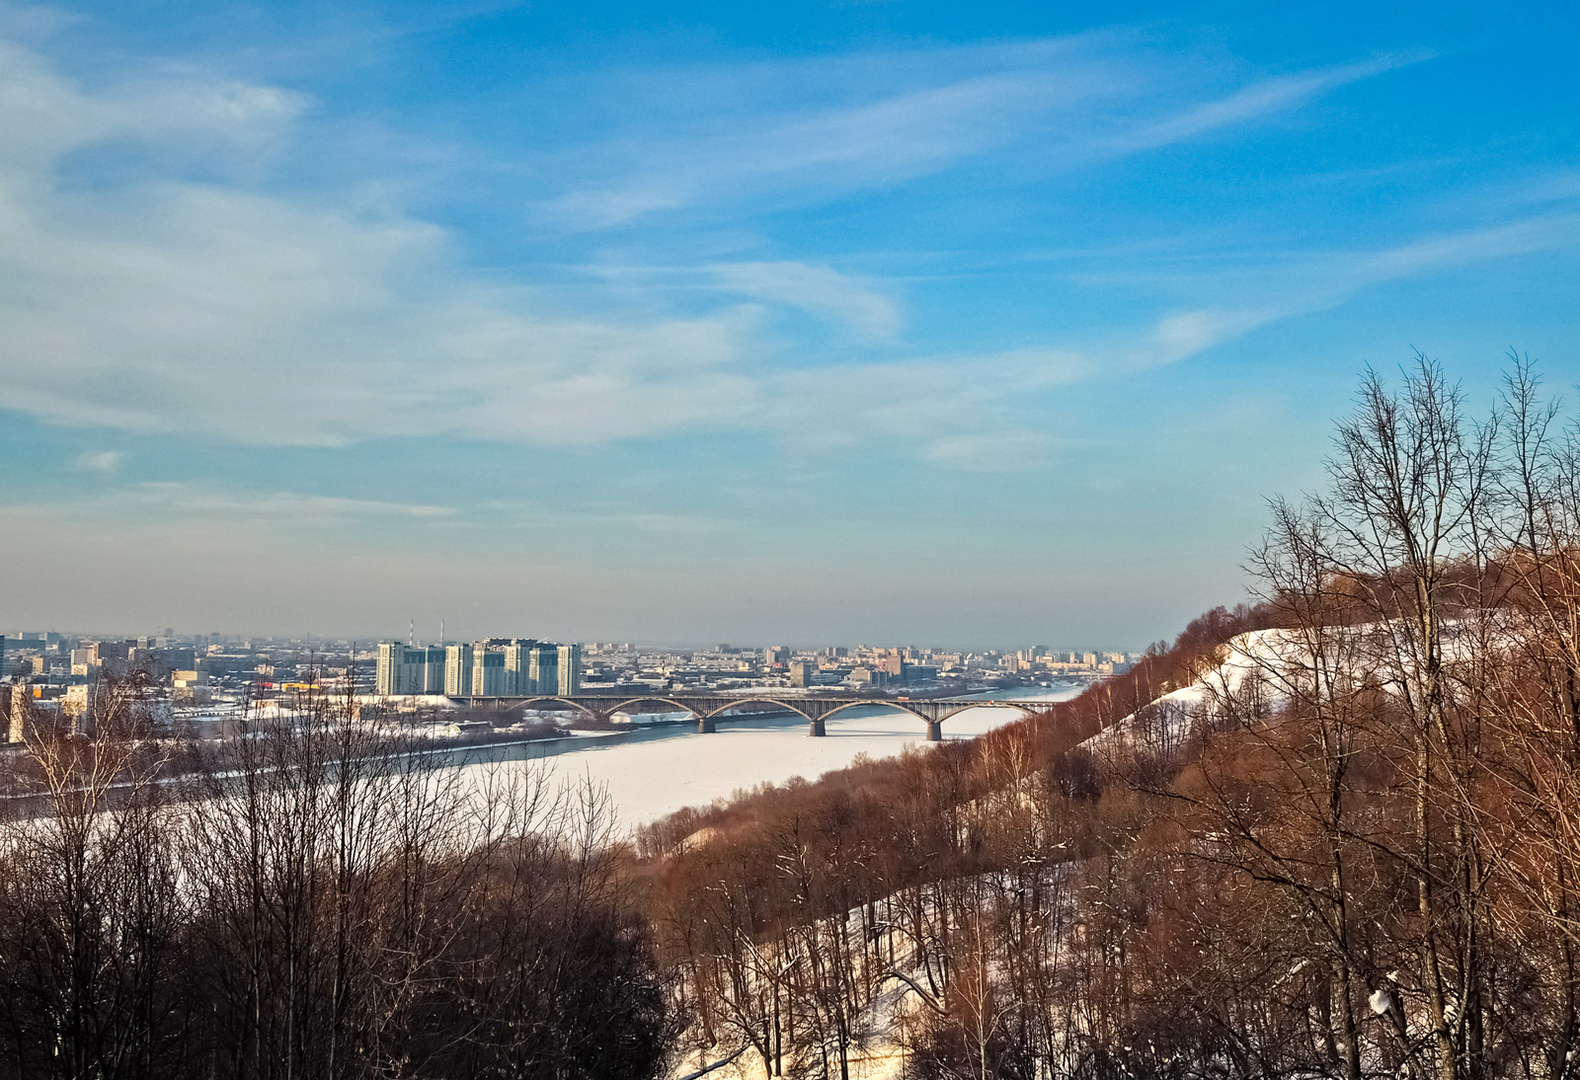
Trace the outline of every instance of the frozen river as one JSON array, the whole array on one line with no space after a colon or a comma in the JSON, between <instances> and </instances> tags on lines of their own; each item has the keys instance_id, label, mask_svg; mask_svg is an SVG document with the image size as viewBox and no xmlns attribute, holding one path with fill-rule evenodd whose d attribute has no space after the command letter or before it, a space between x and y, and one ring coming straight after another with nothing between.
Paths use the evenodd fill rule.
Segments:
<instances>
[{"instance_id":1,"label":"frozen river","mask_svg":"<svg viewBox=\"0 0 1580 1080\"><path fill-rule=\"evenodd\" d=\"M665 724L612 735L585 737L475 752L474 761L507 759L514 761L549 759L561 779L579 780L585 777L608 788L624 827L630 829L686 806L706 804L766 781L780 783L798 775L813 780L825 772L848 766L859 753L875 758L898 755L907 745L925 744L925 723L911 714L889 709L852 709L829 720L824 738L810 738L806 720L793 715L720 722L716 733L696 734L695 724ZM1019 710L983 706L958 713L943 723L944 739L968 739L1021 717ZM1073 697L1084 689L1084 683L994 692L995 700L1055 702Z\"/></svg>"}]
</instances>

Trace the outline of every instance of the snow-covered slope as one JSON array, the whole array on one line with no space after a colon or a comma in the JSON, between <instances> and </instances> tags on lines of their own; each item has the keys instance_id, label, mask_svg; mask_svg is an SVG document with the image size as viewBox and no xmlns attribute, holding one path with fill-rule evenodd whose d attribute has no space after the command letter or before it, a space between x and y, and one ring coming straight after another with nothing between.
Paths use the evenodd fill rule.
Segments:
<instances>
[{"instance_id":1,"label":"snow-covered slope","mask_svg":"<svg viewBox=\"0 0 1580 1080\"><path fill-rule=\"evenodd\" d=\"M1168 752L1177 748L1201 725L1221 726L1272 718L1294 693L1324 686L1369 684L1391 691L1419 679L1422 659L1411 625L1402 620L1305 631L1294 629L1265 629L1241 634L1220 647L1217 661L1188 686L1176 688L1081 744L1091 752L1111 759L1135 752ZM1446 667L1473 662L1486 651L1513 648L1522 635L1502 611L1488 611L1443 622L1437 646Z\"/></svg>"},{"instance_id":2,"label":"snow-covered slope","mask_svg":"<svg viewBox=\"0 0 1580 1080\"><path fill-rule=\"evenodd\" d=\"M1104 758L1140 750L1168 750L1182 745L1195 725L1205 721L1212 712L1223 712L1231 702L1242 709L1253 705L1271 713L1288 698L1290 688L1311 676L1313 653L1297 630L1265 629L1238 635L1220 648L1219 662L1189 685L1169 691L1143 709L1131 714L1081 744L1083 748Z\"/></svg>"}]
</instances>

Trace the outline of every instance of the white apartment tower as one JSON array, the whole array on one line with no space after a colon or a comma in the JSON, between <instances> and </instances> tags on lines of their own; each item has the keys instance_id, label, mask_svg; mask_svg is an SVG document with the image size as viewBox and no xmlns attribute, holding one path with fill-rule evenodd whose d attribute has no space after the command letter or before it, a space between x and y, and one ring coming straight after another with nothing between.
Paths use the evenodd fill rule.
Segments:
<instances>
[{"instance_id":1,"label":"white apartment tower","mask_svg":"<svg viewBox=\"0 0 1580 1080\"><path fill-rule=\"evenodd\" d=\"M580 676L582 665L582 646L578 644L558 645L557 652L557 693L562 696L572 696L580 693Z\"/></svg>"},{"instance_id":2,"label":"white apartment tower","mask_svg":"<svg viewBox=\"0 0 1580 1080\"><path fill-rule=\"evenodd\" d=\"M504 657L506 693L515 696L524 696L538 692L531 680L531 651L537 644L533 639L515 639L504 647Z\"/></svg>"},{"instance_id":3,"label":"white apartment tower","mask_svg":"<svg viewBox=\"0 0 1580 1080\"><path fill-rule=\"evenodd\" d=\"M472 693L472 680L474 665L473 646L466 644L448 646L446 650L444 694L451 697L470 697Z\"/></svg>"},{"instance_id":4,"label":"white apartment tower","mask_svg":"<svg viewBox=\"0 0 1580 1080\"><path fill-rule=\"evenodd\" d=\"M531 688L530 692L537 694L556 694L560 693L558 671L559 647L549 643L537 643L528 651L528 678Z\"/></svg>"},{"instance_id":5,"label":"white apartment tower","mask_svg":"<svg viewBox=\"0 0 1580 1080\"><path fill-rule=\"evenodd\" d=\"M402 642L381 642L378 647L375 687L376 693L382 696L397 696L412 693L411 685L414 680L414 674L407 660L408 646Z\"/></svg>"},{"instance_id":6,"label":"white apartment tower","mask_svg":"<svg viewBox=\"0 0 1580 1080\"><path fill-rule=\"evenodd\" d=\"M382 696L441 694L452 697L506 697L545 694L572 695L579 694L583 647L579 644L562 645L526 639L486 639L467 644L414 648L399 642L379 643L375 690Z\"/></svg>"},{"instance_id":7,"label":"white apartment tower","mask_svg":"<svg viewBox=\"0 0 1580 1080\"><path fill-rule=\"evenodd\" d=\"M415 648L399 642L384 642L379 644L375 681L375 693L384 696L437 694L443 691L445 672L445 650L438 646Z\"/></svg>"},{"instance_id":8,"label":"white apartment tower","mask_svg":"<svg viewBox=\"0 0 1580 1080\"><path fill-rule=\"evenodd\" d=\"M478 643L473 645L472 687L471 696L482 697L498 697L507 695L506 682L505 655L503 649L491 648L485 643Z\"/></svg>"}]
</instances>

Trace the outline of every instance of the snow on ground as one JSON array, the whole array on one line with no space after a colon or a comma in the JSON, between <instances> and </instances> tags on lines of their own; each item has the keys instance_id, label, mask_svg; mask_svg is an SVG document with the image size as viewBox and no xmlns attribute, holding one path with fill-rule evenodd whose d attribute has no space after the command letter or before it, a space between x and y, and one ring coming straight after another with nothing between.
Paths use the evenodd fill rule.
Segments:
<instances>
[{"instance_id":1,"label":"snow on ground","mask_svg":"<svg viewBox=\"0 0 1580 1080\"><path fill-rule=\"evenodd\" d=\"M1346 629L1328 629L1320 650L1328 654L1321 665L1308 635L1297 629L1265 629L1241 634L1223 645L1221 662L1190 685L1167 692L1150 705L1110 726L1081 744L1098 755L1119 756L1141 747L1153 750L1176 748L1186 739L1196 718L1232 698L1248 709L1252 678L1259 679L1260 705L1269 713L1276 712L1297 687L1306 689L1334 678L1333 672L1374 671L1385 687L1409 681L1411 658L1408 634L1398 623L1366 623ZM1499 622L1496 612L1490 621L1457 620L1444 623L1442 643L1444 659L1451 663L1472 658L1481 646L1507 647L1515 642L1514 631Z\"/></svg>"},{"instance_id":2,"label":"snow on ground","mask_svg":"<svg viewBox=\"0 0 1580 1080\"><path fill-rule=\"evenodd\" d=\"M1084 742L1081 746L1102 756L1122 752L1142 741L1155 746L1178 746L1188 735L1193 718L1213 703L1241 693L1254 675L1263 680L1266 705L1275 709L1286 696L1282 685L1310 670L1312 654L1295 630L1263 629L1239 635L1224 645L1225 655L1220 664L1192 684L1164 694L1139 714L1131 714Z\"/></svg>"},{"instance_id":3,"label":"snow on ground","mask_svg":"<svg viewBox=\"0 0 1580 1080\"><path fill-rule=\"evenodd\" d=\"M930 887L903 890L875 901L876 925L863 920L861 907L849 909L843 916L845 942L871 941L876 948L869 967L869 954L863 948L851 974L857 983L869 986L868 979L877 979L877 991L867 1007L854 1019L853 1043L847 1048L850 1080L898 1080L903 1076L907 1053L899 1041L900 1020L939 1006L933 993L944 985L927 974L907 917L895 917L920 908L920 916L937 936L942 914ZM957 880L955 886L975 895L984 906L1012 902L1015 879L992 873ZM1068 940L1074 928L1072 894L1066 889L1049 889L1045 911L1059 939ZM718 1080L756 1080L764 1075L762 1059L750 1046L741 1055L707 1075ZM727 1043L692 1052L672 1065L670 1077L680 1080L734 1052L735 1046ZM1000 1002L1014 999L1004 955L996 951L987 959L993 992ZM758 972L778 968L786 957L770 942L760 943ZM817 933L827 939L841 919L837 916L817 921ZM1071 869L1068 864L1052 871L1062 879ZM749 969L745 978L754 983L760 976ZM829 1046L830 1059L837 1057L837 1047ZM932 962L942 959L935 950ZM695 1027L688 1034L701 1034Z\"/></svg>"},{"instance_id":4,"label":"snow on ground","mask_svg":"<svg viewBox=\"0 0 1580 1080\"><path fill-rule=\"evenodd\" d=\"M908 713L888 710L860 715L841 714L828 721L826 737L810 738L807 723L799 717L720 721L716 733L698 734L690 724L634 733L629 739L562 740L551 746L525 746L511 755L515 760L547 757L561 779L589 779L608 788L623 827L630 829L687 806L704 805L765 782L780 783L798 775L813 780L825 772L849 766L859 753L874 759L898 755L907 745L926 745L924 721ZM1018 719L1023 714L1014 709L984 706L960 712L943 723L945 739L967 739ZM1001 694L1000 700L1054 702L1076 696L1084 684Z\"/></svg>"}]
</instances>

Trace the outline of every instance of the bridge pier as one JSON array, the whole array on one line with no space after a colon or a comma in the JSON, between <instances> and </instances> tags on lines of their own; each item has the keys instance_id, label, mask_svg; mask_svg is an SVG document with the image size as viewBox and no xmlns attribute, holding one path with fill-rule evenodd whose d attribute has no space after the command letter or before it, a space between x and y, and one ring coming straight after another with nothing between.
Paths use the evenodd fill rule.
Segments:
<instances>
[{"instance_id":1,"label":"bridge pier","mask_svg":"<svg viewBox=\"0 0 1580 1080\"><path fill-rule=\"evenodd\" d=\"M698 716L698 734L716 733L716 719L712 715Z\"/></svg>"},{"instance_id":2,"label":"bridge pier","mask_svg":"<svg viewBox=\"0 0 1580 1080\"><path fill-rule=\"evenodd\" d=\"M824 720L822 717L817 717L810 720L810 724L809 737L826 737L826 732Z\"/></svg>"},{"instance_id":3,"label":"bridge pier","mask_svg":"<svg viewBox=\"0 0 1580 1080\"><path fill-rule=\"evenodd\" d=\"M942 741L941 725L942 721L929 719L927 722L927 730L926 741L933 742L937 742Z\"/></svg>"}]
</instances>

